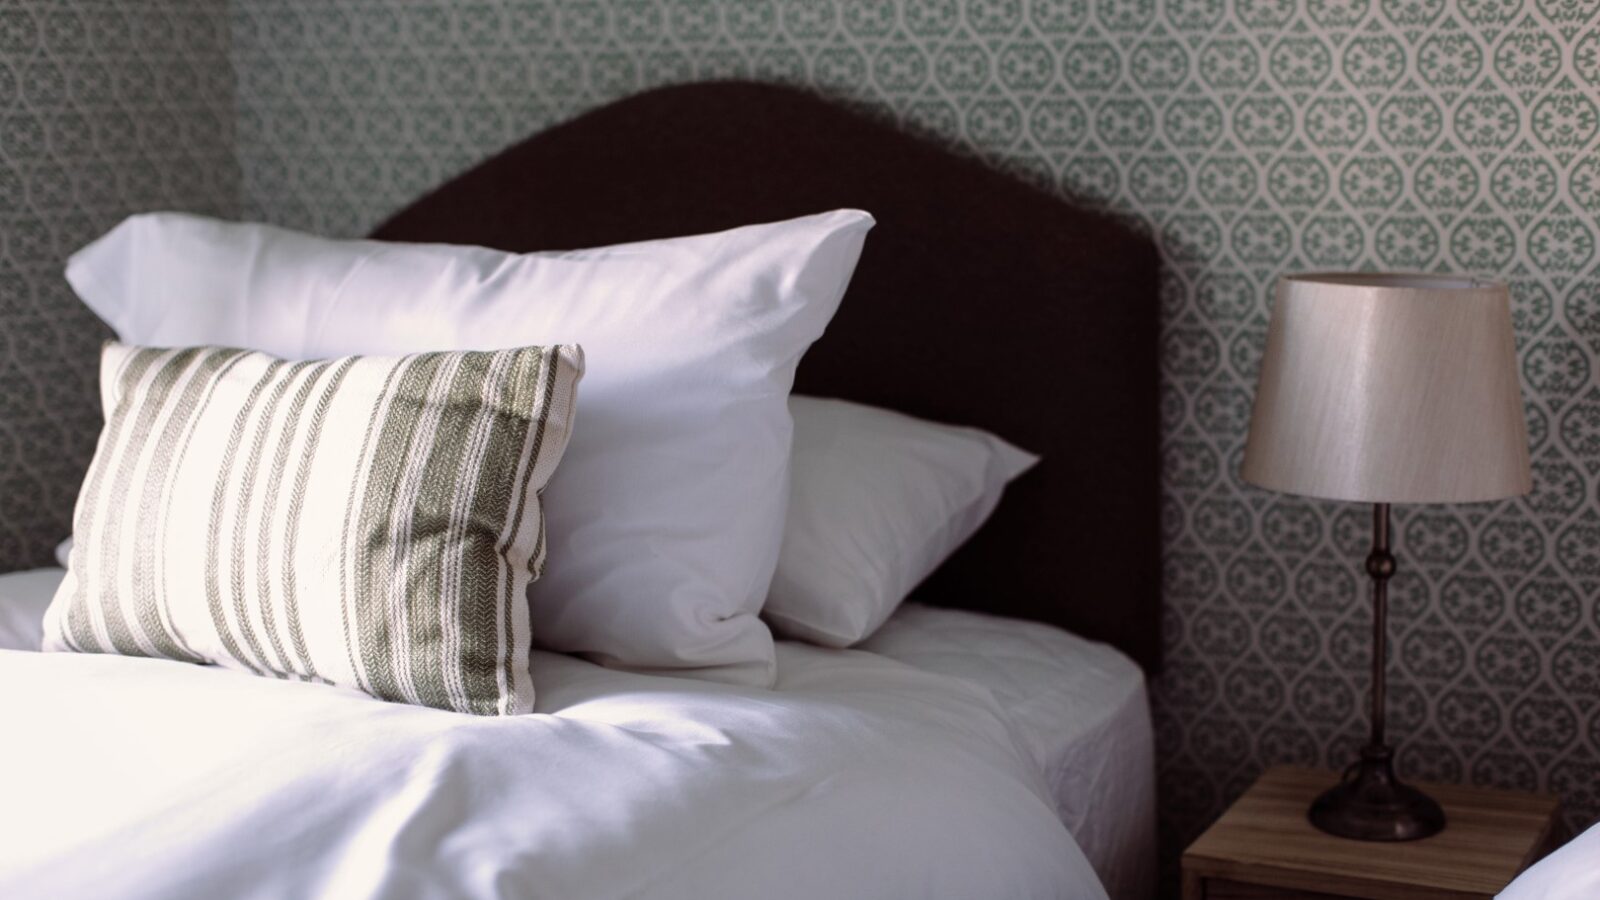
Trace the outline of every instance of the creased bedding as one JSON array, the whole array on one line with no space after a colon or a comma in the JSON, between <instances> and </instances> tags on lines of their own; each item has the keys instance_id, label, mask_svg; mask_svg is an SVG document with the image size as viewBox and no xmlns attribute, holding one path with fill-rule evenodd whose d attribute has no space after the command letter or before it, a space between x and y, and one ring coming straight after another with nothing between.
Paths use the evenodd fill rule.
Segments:
<instances>
[{"instance_id":1,"label":"creased bedding","mask_svg":"<svg viewBox=\"0 0 1600 900\"><path fill-rule=\"evenodd\" d=\"M779 681L775 691L618 672L559 655L535 654L536 715L487 719L380 702L343 688L281 681L162 660L0 650L0 706L7 726L0 744L0 897L1104 897L1096 876L1053 810L1047 785L986 690L868 653L785 645L779 647Z\"/></svg>"},{"instance_id":2,"label":"creased bedding","mask_svg":"<svg viewBox=\"0 0 1600 900\"><path fill-rule=\"evenodd\" d=\"M1114 900L1141 900L1154 896L1157 887L1156 778L1153 728L1144 678L1138 666L1115 648L1039 623L911 603L903 606L860 648L932 672L954 676L986 688L1002 706L1021 746L1034 756L1049 783L1058 812Z\"/></svg>"}]
</instances>

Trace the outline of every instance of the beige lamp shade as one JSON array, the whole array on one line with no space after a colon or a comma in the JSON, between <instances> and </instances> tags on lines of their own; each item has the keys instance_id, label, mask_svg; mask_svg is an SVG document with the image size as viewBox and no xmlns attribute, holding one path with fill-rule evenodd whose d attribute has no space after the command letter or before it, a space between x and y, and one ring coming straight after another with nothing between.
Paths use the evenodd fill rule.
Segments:
<instances>
[{"instance_id":1,"label":"beige lamp shade","mask_svg":"<svg viewBox=\"0 0 1600 900\"><path fill-rule=\"evenodd\" d=\"M1531 486L1526 427L1520 392L1508 292L1504 283L1451 276L1323 273L1284 277L1278 284L1241 473L1246 482L1274 490L1323 498L1379 503L1474 502L1525 494Z\"/></svg>"}]
</instances>

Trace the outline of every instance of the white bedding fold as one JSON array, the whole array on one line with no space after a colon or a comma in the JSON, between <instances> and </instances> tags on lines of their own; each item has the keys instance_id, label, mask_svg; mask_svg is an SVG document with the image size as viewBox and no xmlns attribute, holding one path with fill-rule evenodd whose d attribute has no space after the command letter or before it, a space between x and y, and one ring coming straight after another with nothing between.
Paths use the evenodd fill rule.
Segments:
<instances>
[{"instance_id":1,"label":"white bedding fold","mask_svg":"<svg viewBox=\"0 0 1600 900\"><path fill-rule=\"evenodd\" d=\"M857 648L929 671L959 678L986 688L1002 707L1021 747L1030 751L1050 785L1058 813L1114 900L1149 900L1157 889L1156 776L1153 729L1143 673L1136 663L1112 647L1039 623L912 603L903 605L876 634Z\"/></svg>"},{"instance_id":2,"label":"white bedding fold","mask_svg":"<svg viewBox=\"0 0 1600 900\"><path fill-rule=\"evenodd\" d=\"M778 687L771 691L617 672L564 656L536 655L537 715L481 718L375 701L356 692L158 660L0 651L0 705L7 725L0 746L0 896L101 897L1104 897L1095 875L1054 812L1036 765L1016 744L989 694L969 684L866 653L782 645Z\"/></svg>"}]
</instances>

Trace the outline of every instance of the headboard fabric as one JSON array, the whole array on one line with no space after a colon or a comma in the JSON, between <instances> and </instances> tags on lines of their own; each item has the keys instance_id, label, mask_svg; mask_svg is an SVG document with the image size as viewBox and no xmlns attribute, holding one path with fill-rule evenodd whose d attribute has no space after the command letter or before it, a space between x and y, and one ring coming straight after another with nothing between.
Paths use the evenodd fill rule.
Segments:
<instances>
[{"instance_id":1,"label":"headboard fabric","mask_svg":"<svg viewBox=\"0 0 1600 900\"><path fill-rule=\"evenodd\" d=\"M1158 257L1153 243L1118 223L863 113L794 88L719 81L661 88L610 104L519 143L419 199L373 232L378 239L486 245L510 251L568 249L713 231L844 207L864 208L878 219L837 317L798 368L796 391L882 406L938 421L981 427L1042 456L1042 462L1013 484L991 521L913 594L914 600L1048 622L1114 644L1154 672L1161 655L1158 415Z\"/></svg>"}]
</instances>

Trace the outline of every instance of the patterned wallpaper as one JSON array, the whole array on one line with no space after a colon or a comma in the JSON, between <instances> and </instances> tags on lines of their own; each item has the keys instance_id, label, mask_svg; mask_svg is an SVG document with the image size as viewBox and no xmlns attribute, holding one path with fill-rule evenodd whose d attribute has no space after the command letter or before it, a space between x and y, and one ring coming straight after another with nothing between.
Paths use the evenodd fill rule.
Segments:
<instances>
[{"instance_id":1,"label":"patterned wallpaper","mask_svg":"<svg viewBox=\"0 0 1600 900\"><path fill-rule=\"evenodd\" d=\"M358 233L413 196L496 148L594 105L659 83L736 76L809 84L867 103L1015 170L1147 224L1164 246L1165 513L1168 669L1156 690L1166 837L1180 847L1271 762L1342 766L1363 738L1369 611L1360 569L1371 530L1368 508L1272 495L1236 478L1273 278L1283 271L1356 267L1492 273L1512 281L1537 479L1531 497L1497 504L1396 509L1401 572L1395 579L1390 724L1413 776L1562 792L1576 824L1600 816L1600 257L1600 7L1585 0L875 0L837 4L810 0L418 3L374 2L332 10L324 2L247 0L232 7L245 213L331 233Z\"/></svg>"},{"instance_id":2,"label":"patterned wallpaper","mask_svg":"<svg viewBox=\"0 0 1600 900\"><path fill-rule=\"evenodd\" d=\"M126 0L90 4L33 0L0 4L0 387L0 570L46 563L54 543L69 533L71 509L101 421L96 380L98 346L110 333L74 297L60 274L65 256L133 211L169 206L230 215L237 212L238 182L233 150L232 80L227 61L228 22L222 0Z\"/></svg>"},{"instance_id":3,"label":"patterned wallpaper","mask_svg":"<svg viewBox=\"0 0 1600 900\"><path fill-rule=\"evenodd\" d=\"M0 253L0 365L23 390L0 392L1 511L0 558L38 558L40 523L59 533L85 457L95 331L56 277L63 254L131 209L168 205L228 212L236 196L244 215L334 234L358 234L421 191L515 139L598 104L659 83L741 76L811 85L868 104L1006 167L1148 226L1164 247L1163 409L1168 670L1155 687L1166 838L1179 847L1271 762L1342 765L1362 739L1368 612L1359 575L1369 533L1366 508L1274 495L1241 485L1236 474L1273 278L1282 271L1321 268L1427 269L1495 274L1512 281L1537 482L1531 497L1491 505L1398 508L1390 723L1406 770L1418 777L1560 791L1576 824L1600 817L1600 261L1600 7L1588 0L772 0L361 0L233 0L223 36L212 4L120 4L11 3L0 10L0 214L6 221ZM217 65L225 52L234 66L233 99Z\"/></svg>"}]
</instances>

